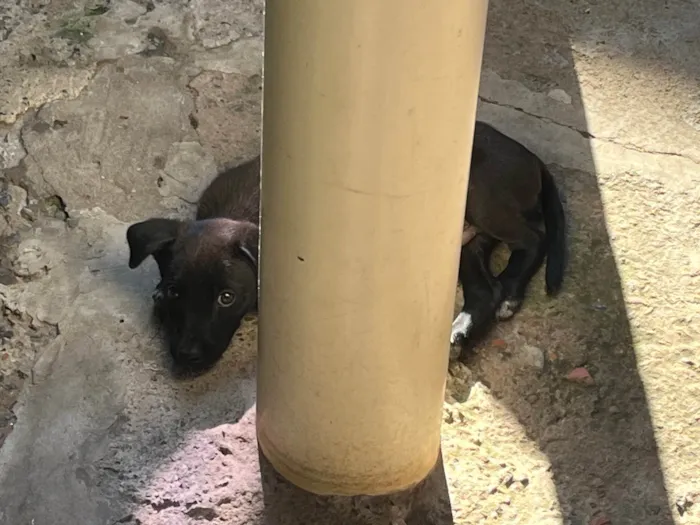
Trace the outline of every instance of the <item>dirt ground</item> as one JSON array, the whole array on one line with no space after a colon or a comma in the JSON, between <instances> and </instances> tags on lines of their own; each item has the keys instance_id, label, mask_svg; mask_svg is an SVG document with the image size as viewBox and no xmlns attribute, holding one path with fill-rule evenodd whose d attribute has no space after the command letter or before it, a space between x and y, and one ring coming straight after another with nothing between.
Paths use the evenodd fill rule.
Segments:
<instances>
[{"instance_id":1,"label":"dirt ground","mask_svg":"<svg viewBox=\"0 0 700 525\"><path fill-rule=\"evenodd\" d=\"M443 461L426 483L410 492L383 498L317 498L287 485L258 454L254 430L255 319L250 320L216 371L193 382L172 379L148 318L155 267L128 270L124 231L129 223L152 215L181 216L190 212L200 190L219 169L251 157L258 150L263 0L13 0L0 7L0 525L191 524L202 521L237 524L424 524L651 525L700 524L700 24L700 3L686 0L564 1L491 0L478 116L534 150L554 172L568 211L570 261L562 295L547 299L541 275L534 280L523 310L511 321L502 323L465 363L451 364L444 410Z\"/></svg>"}]
</instances>

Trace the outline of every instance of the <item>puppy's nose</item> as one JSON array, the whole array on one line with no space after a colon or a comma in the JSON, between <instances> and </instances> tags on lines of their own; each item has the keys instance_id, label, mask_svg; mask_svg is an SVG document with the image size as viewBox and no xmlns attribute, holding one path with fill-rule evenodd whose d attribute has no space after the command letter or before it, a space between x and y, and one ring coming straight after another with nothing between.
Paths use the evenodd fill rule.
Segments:
<instances>
[{"instance_id":1,"label":"puppy's nose","mask_svg":"<svg viewBox=\"0 0 700 525\"><path fill-rule=\"evenodd\" d=\"M200 361L202 357L202 353L201 350L197 344L180 344L175 352L177 358L183 360L193 363Z\"/></svg>"}]
</instances>

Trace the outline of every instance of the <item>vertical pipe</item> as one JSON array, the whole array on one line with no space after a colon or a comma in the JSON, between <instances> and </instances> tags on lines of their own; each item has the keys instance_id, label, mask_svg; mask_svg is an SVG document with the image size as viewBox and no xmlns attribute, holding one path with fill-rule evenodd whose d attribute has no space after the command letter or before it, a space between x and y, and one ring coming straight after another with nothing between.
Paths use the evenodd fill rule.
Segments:
<instances>
[{"instance_id":1,"label":"vertical pipe","mask_svg":"<svg viewBox=\"0 0 700 525\"><path fill-rule=\"evenodd\" d=\"M435 465L439 452L441 418L457 272L488 0L267 0L265 29L259 350L257 426L260 447L273 466L292 483L317 494L384 494L420 483Z\"/></svg>"}]
</instances>

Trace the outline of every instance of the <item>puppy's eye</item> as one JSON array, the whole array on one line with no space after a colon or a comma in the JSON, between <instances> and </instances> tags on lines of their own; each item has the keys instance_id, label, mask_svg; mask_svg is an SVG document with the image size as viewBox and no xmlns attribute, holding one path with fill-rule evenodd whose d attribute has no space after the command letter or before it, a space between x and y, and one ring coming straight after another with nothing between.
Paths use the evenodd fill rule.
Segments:
<instances>
[{"instance_id":1,"label":"puppy's eye","mask_svg":"<svg viewBox=\"0 0 700 525\"><path fill-rule=\"evenodd\" d=\"M170 299L176 299L180 296L176 288L172 285L171 285L166 288L166 296Z\"/></svg>"},{"instance_id":2,"label":"puppy's eye","mask_svg":"<svg viewBox=\"0 0 700 525\"><path fill-rule=\"evenodd\" d=\"M221 292L217 300L218 304L222 307L228 307L232 305L235 301L236 298L235 293L229 290L224 290L226 291Z\"/></svg>"}]
</instances>

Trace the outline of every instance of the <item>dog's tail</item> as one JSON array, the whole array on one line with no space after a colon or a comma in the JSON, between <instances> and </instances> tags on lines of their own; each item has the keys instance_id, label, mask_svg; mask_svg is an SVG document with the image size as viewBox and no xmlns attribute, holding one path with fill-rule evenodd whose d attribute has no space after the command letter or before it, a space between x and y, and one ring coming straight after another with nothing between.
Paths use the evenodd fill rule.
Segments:
<instances>
[{"instance_id":1,"label":"dog's tail","mask_svg":"<svg viewBox=\"0 0 700 525\"><path fill-rule=\"evenodd\" d=\"M552 175L545 165L541 162L542 186L542 203L547 242L547 257L545 277L547 295L554 295L561 289L566 263L566 227L564 210L556 184Z\"/></svg>"}]
</instances>

